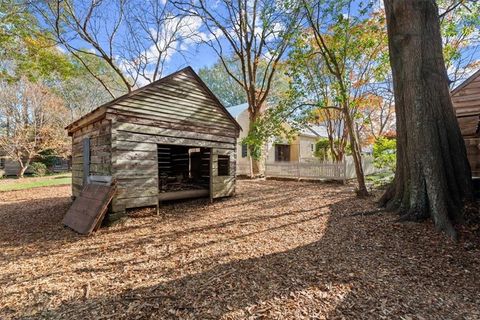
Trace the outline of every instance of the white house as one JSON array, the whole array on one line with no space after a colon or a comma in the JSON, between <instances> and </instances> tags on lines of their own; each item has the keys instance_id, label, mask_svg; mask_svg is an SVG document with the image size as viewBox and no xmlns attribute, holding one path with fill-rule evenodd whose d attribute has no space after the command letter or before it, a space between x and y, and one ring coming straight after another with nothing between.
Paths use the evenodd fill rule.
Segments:
<instances>
[{"instance_id":1,"label":"white house","mask_svg":"<svg viewBox=\"0 0 480 320\"><path fill-rule=\"evenodd\" d=\"M316 141L322 137L327 137L326 127L322 126L312 125L307 125L297 133L298 134L289 140L279 137L272 138L265 146L266 162L311 162L317 159L314 154ZM242 130L238 139L237 152L237 174L248 174L249 170L250 160L248 157L249 153L247 146L241 143L242 139L248 134L249 125L248 104L246 103L239 105L226 108L240 125Z\"/></svg>"}]
</instances>

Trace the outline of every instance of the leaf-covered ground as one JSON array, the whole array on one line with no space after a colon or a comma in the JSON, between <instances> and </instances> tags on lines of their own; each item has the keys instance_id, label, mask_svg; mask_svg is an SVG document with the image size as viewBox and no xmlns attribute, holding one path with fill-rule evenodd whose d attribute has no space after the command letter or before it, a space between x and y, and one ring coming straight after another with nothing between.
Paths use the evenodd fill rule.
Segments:
<instances>
[{"instance_id":1,"label":"leaf-covered ground","mask_svg":"<svg viewBox=\"0 0 480 320\"><path fill-rule=\"evenodd\" d=\"M90 237L80 236L62 227L61 220L70 203L70 188L66 186L0 193L0 318L91 319L322 319L326 318L351 319L480 319L480 250L462 243L454 243L434 231L431 223L397 223L393 214L351 215L374 208L371 199L355 199L349 186L278 181L239 181L235 197L210 204L203 200L172 204L163 207L166 218L154 216L151 209L137 211L125 223L109 228L104 228Z\"/></svg>"}]
</instances>

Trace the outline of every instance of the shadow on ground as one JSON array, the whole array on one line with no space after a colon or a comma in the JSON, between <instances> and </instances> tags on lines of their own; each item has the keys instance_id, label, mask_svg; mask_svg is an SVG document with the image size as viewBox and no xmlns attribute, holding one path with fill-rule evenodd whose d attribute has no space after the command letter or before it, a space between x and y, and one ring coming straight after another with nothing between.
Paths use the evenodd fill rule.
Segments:
<instances>
[{"instance_id":1,"label":"shadow on ground","mask_svg":"<svg viewBox=\"0 0 480 320\"><path fill-rule=\"evenodd\" d=\"M117 236L118 242L110 243L113 252L147 250L142 256L118 261L114 268L132 267L130 272L149 273L156 275L153 279L128 286L112 294L105 292L67 299L53 308L46 307L32 313L25 310L1 310L0 315L9 311L24 314L26 318L57 318L80 319L101 317L119 319L141 318L146 319L234 319L263 317L272 319L327 318L379 318L422 317L426 319L453 318L478 318L480 301L478 293L480 269L477 252L468 252L434 232L430 224L397 224L391 214L351 217L352 212L372 206L370 200L359 200L345 194L343 186L324 187L306 183L278 182L255 183L246 181L236 198L223 201L213 205L198 201L164 207L167 219L157 223L170 226L170 230L152 225L152 218L115 228L103 231L100 237ZM87 260L85 270L76 269L94 283L104 264L92 265ZM75 254L76 259L87 259L96 253L101 245L96 242ZM112 284L136 275L115 271L116 278L111 279ZM149 254L147 248L164 247L163 255ZM146 230L134 237L126 237L132 231ZM53 245L62 246L62 239L51 239Z\"/></svg>"}]
</instances>

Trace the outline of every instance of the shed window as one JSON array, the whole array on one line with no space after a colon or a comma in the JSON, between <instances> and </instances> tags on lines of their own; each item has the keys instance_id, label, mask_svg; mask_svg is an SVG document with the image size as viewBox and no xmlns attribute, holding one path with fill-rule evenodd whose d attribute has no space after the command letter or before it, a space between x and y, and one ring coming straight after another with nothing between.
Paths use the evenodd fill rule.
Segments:
<instances>
[{"instance_id":1,"label":"shed window","mask_svg":"<svg viewBox=\"0 0 480 320\"><path fill-rule=\"evenodd\" d=\"M0 169L1 169L5 168L5 158L0 158Z\"/></svg>"},{"instance_id":2,"label":"shed window","mask_svg":"<svg viewBox=\"0 0 480 320\"><path fill-rule=\"evenodd\" d=\"M218 176L229 176L230 168L230 157L227 155L219 155L218 158Z\"/></svg>"},{"instance_id":3,"label":"shed window","mask_svg":"<svg viewBox=\"0 0 480 320\"><path fill-rule=\"evenodd\" d=\"M241 155L242 153L242 158L246 158L248 154L248 148L247 144L242 144Z\"/></svg>"}]
</instances>

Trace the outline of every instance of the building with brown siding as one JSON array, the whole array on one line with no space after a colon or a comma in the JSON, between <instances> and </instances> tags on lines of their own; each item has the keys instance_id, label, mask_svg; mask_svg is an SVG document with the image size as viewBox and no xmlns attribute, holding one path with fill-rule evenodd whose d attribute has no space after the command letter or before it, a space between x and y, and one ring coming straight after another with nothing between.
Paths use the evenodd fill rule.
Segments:
<instances>
[{"instance_id":1,"label":"building with brown siding","mask_svg":"<svg viewBox=\"0 0 480 320\"><path fill-rule=\"evenodd\" d=\"M66 128L72 139L72 191L74 197L79 195L88 176L111 176L117 184L117 192L112 201L111 220L124 213L125 209L147 206L156 206L160 201L204 196L214 198L234 195L235 186L236 147L240 126L191 68L188 67L127 94L101 106L72 123Z\"/></svg>"},{"instance_id":2,"label":"building with brown siding","mask_svg":"<svg viewBox=\"0 0 480 320\"><path fill-rule=\"evenodd\" d=\"M451 97L459 125L466 144L468 158L469 160L472 172L472 176L476 177L480 177L480 134L479 130L480 110L480 70L479 70L457 87L451 92Z\"/></svg>"}]
</instances>

